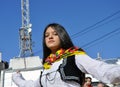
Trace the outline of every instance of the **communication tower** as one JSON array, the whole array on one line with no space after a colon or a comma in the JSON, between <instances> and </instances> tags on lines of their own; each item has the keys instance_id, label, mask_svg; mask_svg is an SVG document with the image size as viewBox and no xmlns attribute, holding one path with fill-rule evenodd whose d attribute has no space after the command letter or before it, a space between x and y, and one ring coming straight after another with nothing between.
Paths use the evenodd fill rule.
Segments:
<instances>
[{"instance_id":1,"label":"communication tower","mask_svg":"<svg viewBox=\"0 0 120 87\"><path fill-rule=\"evenodd\" d=\"M21 0L21 9L22 13L21 11L22 15L22 26L19 31L20 37L20 52L19 57L23 57L32 56L33 55L32 48L32 37L31 39L32 31L31 33L32 29L31 26L32 28L32 24L30 23L29 8L29 0Z\"/></svg>"}]
</instances>

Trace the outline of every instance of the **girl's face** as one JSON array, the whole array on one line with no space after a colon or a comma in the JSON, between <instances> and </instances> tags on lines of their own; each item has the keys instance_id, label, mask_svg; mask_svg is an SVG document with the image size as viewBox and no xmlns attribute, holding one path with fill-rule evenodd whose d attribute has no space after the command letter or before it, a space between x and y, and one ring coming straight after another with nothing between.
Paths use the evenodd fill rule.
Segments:
<instances>
[{"instance_id":1,"label":"girl's face","mask_svg":"<svg viewBox=\"0 0 120 87\"><path fill-rule=\"evenodd\" d=\"M59 48L60 50L60 39L57 33L53 28L49 27L48 28L45 33L45 43L48 48L51 49L52 53L55 53Z\"/></svg>"},{"instance_id":2,"label":"girl's face","mask_svg":"<svg viewBox=\"0 0 120 87\"><path fill-rule=\"evenodd\" d=\"M98 84L97 87L104 87L104 85L102 84Z\"/></svg>"},{"instance_id":3,"label":"girl's face","mask_svg":"<svg viewBox=\"0 0 120 87\"><path fill-rule=\"evenodd\" d=\"M91 83L91 79L86 79L86 83L85 81L86 85L90 85Z\"/></svg>"}]
</instances>

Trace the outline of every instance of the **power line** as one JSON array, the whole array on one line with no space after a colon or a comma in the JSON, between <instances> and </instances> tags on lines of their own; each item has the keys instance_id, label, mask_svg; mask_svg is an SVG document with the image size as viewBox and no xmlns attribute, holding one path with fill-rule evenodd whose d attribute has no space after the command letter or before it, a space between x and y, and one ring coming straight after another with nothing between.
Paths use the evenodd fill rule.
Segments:
<instances>
[{"instance_id":1,"label":"power line","mask_svg":"<svg viewBox=\"0 0 120 87\"><path fill-rule=\"evenodd\" d=\"M104 39L103 37L103 40L102 40L99 42L93 44L88 46L88 47L85 48L87 49L96 45L97 44L101 43L100 42L104 43L102 42L106 41L106 39L108 40L109 39L113 36L120 34L120 31L119 31L114 34L110 36L108 36L108 37Z\"/></svg>"},{"instance_id":2,"label":"power line","mask_svg":"<svg viewBox=\"0 0 120 87\"><path fill-rule=\"evenodd\" d=\"M100 40L116 32L120 30L120 28L118 28L114 30L98 38L90 42L89 42L86 44L80 47L82 47L83 48L88 46L95 42Z\"/></svg>"},{"instance_id":3,"label":"power line","mask_svg":"<svg viewBox=\"0 0 120 87\"><path fill-rule=\"evenodd\" d=\"M120 15L119 17L114 18L102 24L95 27L91 29L87 30L80 35L81 36L91 31L103 26L109 23L115 21L113 20L117 20L120 19ZM77 37L77 36L76 35L76 37ZM74 36L74 38L75 38L75 37Z\"/></svg>"},{"instance_id":4,"label":"power line","mask_svg":"<svg viewBox=\"0 0 120 87\"><path fill-rule=\"evenodd\" d=\"M71 36L73 38L75 38L76 35L87 32L89 30L93 27L103 22L116 15L120 13L120 10L107 17L96 23L84 29L79 32L76 33Z\"/></svg>"}]
</instances>

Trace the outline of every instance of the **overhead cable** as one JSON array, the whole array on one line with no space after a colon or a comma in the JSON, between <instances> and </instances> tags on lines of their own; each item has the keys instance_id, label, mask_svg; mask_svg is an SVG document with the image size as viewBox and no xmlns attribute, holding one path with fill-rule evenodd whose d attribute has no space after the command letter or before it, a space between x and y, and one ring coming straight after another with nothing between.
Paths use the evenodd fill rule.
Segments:
<instances>
[{"instance_id":1,"label":"overhead cable","mask_svg":"<svg viewBox=\"0 0 120 87\"><path fill-rule=\"evenodd\" d=\"M84 48L96 42L97 41L98 41L114 33L120 30L120 28L118 28L114 30L98 38L92 41L91 41L86 44L80 47Z\"/></svg>"},{"instance_id":2,"label":"overhead cable","mask_svg":"<svg viewBox=\"0 0 120 87\"><path fill-rule=\"evenodd\" d=\"M86 34L84 33L90 30L90 29L103 22L107 20L116 15L120 13L120 10L107 17L96 23L84 29L79 32L76 33L71 36L73 38L74 38L78 35L81 34L82 36L81 32L82 33Z\"/></svg>"}]
</instances>

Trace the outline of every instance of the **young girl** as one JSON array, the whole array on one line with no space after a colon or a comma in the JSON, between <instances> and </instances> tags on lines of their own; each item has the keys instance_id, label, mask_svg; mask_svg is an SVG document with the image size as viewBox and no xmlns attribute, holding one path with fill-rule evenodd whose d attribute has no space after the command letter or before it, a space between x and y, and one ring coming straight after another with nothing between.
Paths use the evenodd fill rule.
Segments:
<instances>
[{"instance_id":1,"label":"young girl","mask_svg":"<svg viewBox=\"0 0 120 87\"><path fill-rule=\"evenodd\" d=\"M85 82L83 86L84 87L93 87L91 83L92 83L92 78L91 77L87 77L85 78Z\"/></svg>"},{"instance_id":2,"label":"young girl","mask_svg":"<svg viewBox=\"0 0 120 87\"><path fill-rule=\"evenodd\" d=\"M25 80L20 72L13 74L12 80L13 78L14 83L20 87L79 87L84 84L85 75L84 75L85 73L90 74L97 79L105 83L115 83L120 82L120 66L118 65L107 64L101 61L95 60L88 56L84 50L75 46L74 45L71 40L69 36L64 27L59 24L55 23L53 23L46 26L46 27L43 34L43 64L44 68L42 73L39 79L35 81L31 81Z\"/></svg>"}]
</instances>

